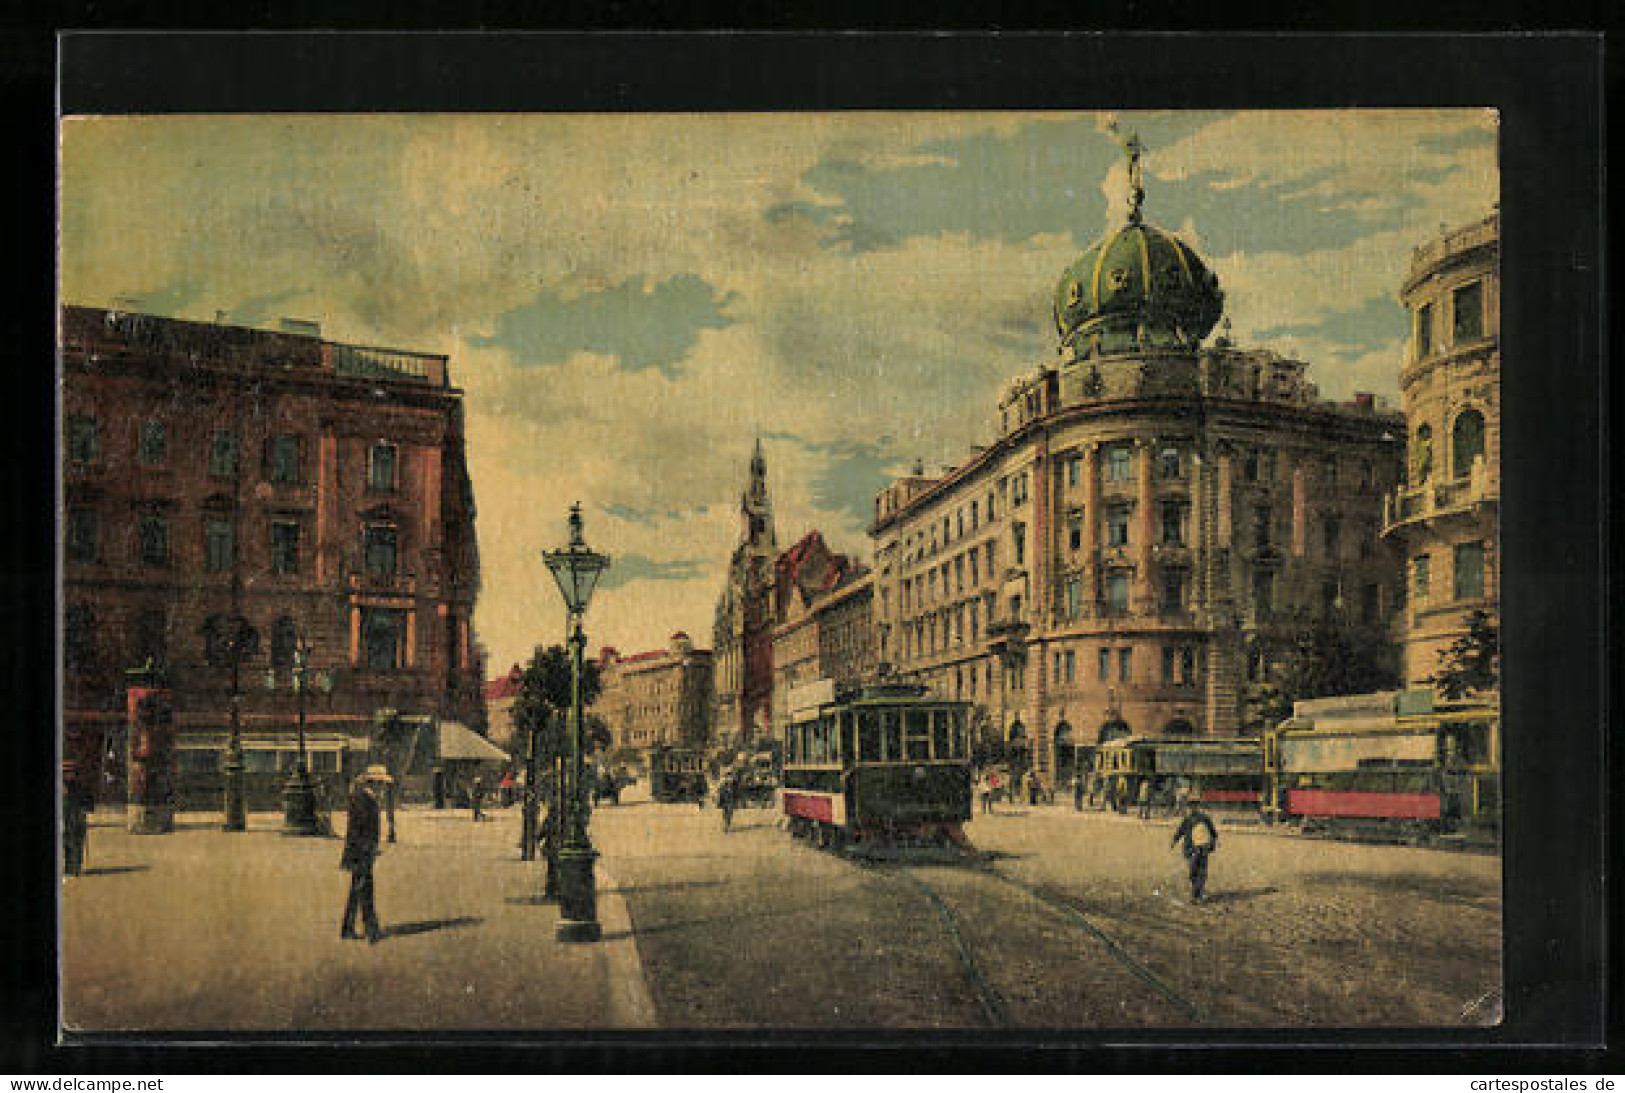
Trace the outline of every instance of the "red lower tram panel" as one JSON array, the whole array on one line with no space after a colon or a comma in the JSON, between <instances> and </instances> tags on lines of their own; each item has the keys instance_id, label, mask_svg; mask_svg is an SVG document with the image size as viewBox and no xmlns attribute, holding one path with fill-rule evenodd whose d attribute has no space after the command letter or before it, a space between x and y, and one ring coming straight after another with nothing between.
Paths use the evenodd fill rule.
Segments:
<instances>
[{"instance_id":1,"label":"red lower tram panel","mask_svg":"<svg viewBox=\"0 0 1625 1093\"><path fill-rule=\"evenodd\" d=\"M1255 790L1239 789L1202 789L1200 793L1200 799L1205 802L1220 803L1239 803L1254 804L1258 802L1260 798L1259 792Z\"/></svg>"},{"instance_id":2,"label":"red lower tram panel","mask_svg":"<svg viewBox=\"0 0 1625 1093\"><path fill-rule=\"evenodd\" d=\"M827 823L833 822L834 816L833 800L830 796L792 792L787 790L782 793L783 807L786 815Z\"/></svg>"},{"instance_id":3,"label":"red lower tram panel","mask_svg":"<svg viewBox=\"0 0 1625 1093\"><path fill-rule=\"evenodd\" d=\"M1334 817L1436 820L1441 816L1440 798L1437 794L1312 790L1289 790L1287 794L1287 810L1288 814L1312 817Z\"/></svg>"}]
</instances>

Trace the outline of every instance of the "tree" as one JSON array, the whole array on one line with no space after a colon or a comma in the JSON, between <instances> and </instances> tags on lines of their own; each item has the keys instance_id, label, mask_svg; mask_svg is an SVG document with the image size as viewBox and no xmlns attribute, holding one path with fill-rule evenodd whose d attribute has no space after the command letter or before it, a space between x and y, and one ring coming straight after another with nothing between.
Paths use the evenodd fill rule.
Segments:
<instances>
[{"instance_id":1,"label":"tree","mask_svg":"<svg viewBox=\"0 0 1625 1093\"><path fill-rule=\"evenodd\" d=\"M1461 699L1470 693L1494 690L1499 682L1498 659L1499 648L1498 627L1483 610L1474 610L1467 619L1468 631L1439 655L1439 669L1429 680L1445 699Z\"/></svg>"},{"instance_id":2,"label":"tree","mask_svg":"<svg viewBox=\"0 0 1625 1093\"><path fill-rule=\"evenodd\" d=\"M1398 652L1380 629L1351 623L1338 611L1305 625L1289 638L1277 658L1265 657L1266 671L1260 679L1249 686L1244 697L1243 728L1256 733L1288 717L1295 700L1367 693L1399 686ZM1267 668L1271 659L1277 661L1273 670Z\"/></svg>"},{"instance_id":3,"label":"tree","mask_svg":"<svg viewBox=\"0 0 1625 1093\"><path fill-rule=\"evenodd\" d=\"M524 670L519 693L515 700L513 715L515 724L521 732L538 732L538 759L551 761L565 751L564 734L571 702L571 656L561 644L546 647L539 646ZM583 707L590 706L600 694L602 685L597 663L586 659L583 664L581 685ZM590 720L586 728L591 739Z\"/></svg>"}]
</instances>

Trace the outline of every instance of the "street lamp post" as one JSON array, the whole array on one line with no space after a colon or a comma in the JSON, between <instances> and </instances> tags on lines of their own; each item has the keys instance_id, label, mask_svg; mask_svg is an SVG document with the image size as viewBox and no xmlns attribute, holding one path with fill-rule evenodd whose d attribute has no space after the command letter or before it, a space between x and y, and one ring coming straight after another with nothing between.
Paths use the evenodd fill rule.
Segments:
<instances>
[{"instance_id":1,"label":"street lamp post","mask_svg":"<svg viewBox=\"0 0 1625 1093\"><path fill-rule=\"evenodd\" d=\"M315 836L322 833L317 811L315 787L310 774L306 744L307 693L313 683L325 689L330 686L325 675L312 670L309 663L312 648L308 641L300 640L295 642L291 672L291 685L297 699L297 733L298 751L295 770L283 790L284 812L284 835ZM275 687L274 671L267 678L268 685Z\"/></svg>"},{"instance_id":2,"label":"street lamp post","mask_svg":"<svg viewBox=\"0 0 1625 1093\"><path fill-rule=\"evenodd\" d=\"M229 622L230 630L227 651L230 658L231 686L229 701L230 732L224 767L223 830L230 832L246 831L246 804L243 786L244 767L241 731L241 663L250 654L254 641L254 633L247 620L234 613Z\"/></svg>"},{"instance_id":3,"label":"street lamp post","mask_svg":"<svg viewBox=\"0 0 1625 1093\"><path fill-rule=\"evenodd\" d=\"M561 918L556 935L560 941L597 941L602 934L596 915L594 865L597 855L590 843L587 827L586 803L582 796L584 752L582 680L585 637L581 621L598 579L609 564L609 557L590 550L584 542L579 502L571 507L569 520L570 542L565 548L544 553L544 558L558 585L567 608L572 671L571 703L568 726L568 760L565 766L563 829L557 867Z\"/></svg>"}]
</instances>

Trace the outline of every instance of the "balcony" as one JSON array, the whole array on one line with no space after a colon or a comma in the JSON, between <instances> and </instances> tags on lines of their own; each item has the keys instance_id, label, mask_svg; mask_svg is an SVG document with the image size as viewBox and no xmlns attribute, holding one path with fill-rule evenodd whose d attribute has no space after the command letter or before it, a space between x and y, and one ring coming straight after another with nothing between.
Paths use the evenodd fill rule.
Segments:
<instances>
[{"instance_id":1,"label":"balcony","mask_svg":"<svg viewBox=\"0 0 1625 1093\"><path fill-rule=\"evenodd\" d=\"M1471 473L1465 477L1435 483L1429 482L1409 489L1401 488L1383 497L1383 535L1391 534L1410 524L1443 518L1472 516L1485 504L1494 502L1497 498L1490 492L1487 465L1481 459L1475 461Z\"/></svg>"}]
</instances>

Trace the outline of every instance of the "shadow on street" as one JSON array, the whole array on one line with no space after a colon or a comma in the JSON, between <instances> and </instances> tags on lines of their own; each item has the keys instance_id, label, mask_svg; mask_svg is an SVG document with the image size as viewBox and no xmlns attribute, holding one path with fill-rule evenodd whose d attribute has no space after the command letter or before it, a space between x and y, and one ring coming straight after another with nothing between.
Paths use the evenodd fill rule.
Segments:
<instances>
[{"instance_id":1,"label":"shadow on street","mask_svg":"<svg viewBox=\"0 0 1625 1093\"><path fill-rule=\"evenodd\" d=\"M1206 895L1203 902L1208 903L1215 903L1237 902L1275 893L1279 890L1273 886L1266 886L1257 888L1215 892Z\"/></svg>"},{"instance_id":2,"label":"shadow on street","mask_svg":"<svg viewBox=\"0 0 1625 1093\"><path fill-rule=\"evenodd\" d=\"M478 917L463 916L455 918L423 921L398 924L383 928L381 935L384 939L426 933L444 929L450 929L478 924L484 920Z\"/></svg>"},{"instance_id":3,"label":"shadow on street","mask_svg":"<svg viewBox=\"0 0 1625 1093\"><path fill-rule=\"evenodd\" d=\"M149 871L150 866L145 864L132 865L107 866L95 867L86 867L82 869L81 875L108 875Z\"/></svg>"},{"instance_id":4,"label":"shadow on street","mask_svg":"<svg viewBox=\"0 0 1625 1093\"><path fill-rule=\"evenodd\" d=\"M641 885L619 886L602 889L603 892L624 895L640 894L657 891L683 891L724 886L732 882L725 880L698 880L696 881L668 882Z\"/></svg>"}]
</instances>

